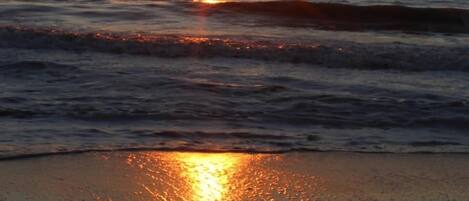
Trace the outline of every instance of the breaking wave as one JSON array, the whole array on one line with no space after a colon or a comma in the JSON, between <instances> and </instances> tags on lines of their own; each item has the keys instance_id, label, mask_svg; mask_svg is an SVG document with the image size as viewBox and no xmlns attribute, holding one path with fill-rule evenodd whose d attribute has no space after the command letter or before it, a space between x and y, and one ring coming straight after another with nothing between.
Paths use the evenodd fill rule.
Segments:
<instances>
[{"instance_id":1,"label":"breaking wave","mask_svg":"<svg viewBox=\"0 0 469 201\"><path fill-rule=\"evenodd\" d=\"M469 33L469 10L450 8L417 8L401 6L383 5L360 6L331 3L315 3L303 1L269 1L267 2L231 2L205 5L208 13L212 12L217 13L220 11L231 11L236 13L262 15L267 16L275 23L281 22L282 19L289 18L296 18L294 22L290 20L283 24L293 26L312 26L319 28L330 30L398 30L451 33Z\"/></svg>"},{"instance_id":2,"label":"breaking wave","mask_svg":"<svg viewBox=\"0 0 469 201\"><path fill-rule=\"evenodd\" d=\"M359 69L391 69L407 71L446 70L469 71L469 47L465 46L449 47L425 45L395 44L368 44L340 41L317 41L303 42L281 41L269 39L246 39L238 37L216 36L205 37L197 36L175 35L130 34L107 32L95 32L91 33L69 32L55 29L31 28L5 26L0 28L0 48L50 49L55 49L71 51L91 51L118 54L127 54L175 58L184 57L211 58L215 57L238 58L284 62L303 63L332 67Z\"/></svg>"}]
</instances>

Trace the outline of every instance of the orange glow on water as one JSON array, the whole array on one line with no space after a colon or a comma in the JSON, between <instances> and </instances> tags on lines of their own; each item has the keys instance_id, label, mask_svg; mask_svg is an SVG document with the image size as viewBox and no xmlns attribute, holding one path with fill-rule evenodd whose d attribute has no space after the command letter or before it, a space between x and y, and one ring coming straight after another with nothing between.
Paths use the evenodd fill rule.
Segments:
<instances>
[{"instance_id":1,"label":"orange glow on water","mask_svg":"<svg viewBox=\"0 0 469 201\"><path fill-rule=\"evenodd\" d=\"M248 155L231 153L210 154L206 153L171 153L164 155L155 155L149 154L141 158L142 155L138 156L129 156L127 163L131 165L133 164L147 172L149 177L159 181L158 183L165 182L171 182L174 189L164 189L164 191L176 191L178 195L188 200L201 201L233 200L233 196L238 196L238 194L229 191L236 188L237 182L233 177L242 171L244 166L254 158ZM157 200L163 196L159 189L156 182L154 186L145 184L141 187ZM166 175L171 175L170 178L159 180L153 168L162 167ZM166 192L165 197L174 197L177 195L170 195ZM155 163L151 163L154 159Z\"/></svg>"},{"instance_id":2,"label":"orange glow on water","mask_svg":"<svg viewBox=\"0 0 469 201\"><path fill-rule=\"evenodd\" d=\"M210 41L210 39L206 37L182 37L180 40L181 43L206 43Z\"/></svg>"},{"instance_id":3,"label":"orange glow on water","mask_svg":"<svg viewBox=\"0 0 469 201\"><path fill-rule=\"evenodd\" d=\"M193 2L201 3L210 4L214 4L223 3L227 1L219 0L193 0Z\"/></svg>"},{"instance_id":4,"label":"orange glow on water","mask_svg":"<svg viewBox=\"0 0 469 201\"><path fill-rule=\"evenodd\" d=\"M205 201L224 200L224 198L228 197L228 189L230 182L229 180L231 175L235 173L237 167L242 160L239 156L227 155L222 155L218 154L214 155L200 154L192 154L182 153L177 155L177 160L186 165L184 169L180 174L190 182L193 193L192 194L192 200Z\"/></svg>"},{"instance_id":5,"label":"orange glow on water","mask_svg":"<svg viewBox=\"0 0 469 201\"><path fill-rule=\"evenodd\" d=\"M162 154L155 153L137 154L130 154L126 163L137 170L133 175L134 182L141 186L135 190L135 195L140 197L144 200L180 200L203 201L246 200L274 200L281 197L285 200L300 200L308 197L307 192L316 192L315 179L303 177L284 171L270 169L268 163L282 163L281 158L271 155L232 153L203 153L174 152Z\"/></svg>"}]
</instances>

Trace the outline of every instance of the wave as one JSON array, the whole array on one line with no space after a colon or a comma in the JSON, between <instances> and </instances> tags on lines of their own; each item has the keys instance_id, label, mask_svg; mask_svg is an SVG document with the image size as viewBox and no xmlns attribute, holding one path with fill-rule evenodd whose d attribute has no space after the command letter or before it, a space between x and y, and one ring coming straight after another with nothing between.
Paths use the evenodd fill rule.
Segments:
<instances>
[{"instance_id":1,"label":"wave","mask_svg":"<svg viewBox=\"0 0 469 201\"><path fill-rule=\"evenodd\" d=\"M259 154L282 154L294 152L313 152L344 153L342 152L351 153L376 154L439 154L437 155L446 154L453 154L464 155L469 154L469 152L461 151L411 151L400 151L396 152L392 151L377 151L355 150L354 151L348 150L344 150L304 148L294 148L278 150L247 149L242 150L236 149L205 149L185 147L167 147L163 148L151 147L142 147L134 148L130 147L128 148L123 148L109 149L105 148L87 149L81 149L65 151L55 151L31 153L19 153L8 155L4 155L0 154L0 161L19 160L42 157L47 157L59 155L69 155L89 153L114 152L145 152L149 151L164 152L188 152L211 153L236 153ZM432 142L414 142L417 144L421 143L425 144L427 143L432 145L414 145L417 146L435 146L454 145L458 145L458 143L448 142L430 141Z\"/></svg>"},{"instance_id":2,"label":"wave","mask_svg":"<svg viewBox=\"0 0 469 201\"><path fill-rule=\"evenodd\" d=\"M294 18L301 21L286 21L284 25L295 26L303 26L314 25L319 28L337 30L356 30L367 29L390 30L422 31L427 32L458 33L469 33L469 10L450 8L418 8L399 6L383 5L361 6L331 3L315 3L303 1L270 1L266 2L230 2L205 5L205 12L210 13L217 13L220 11L229 11L237 13L269 16L271 21L277 22L283 18Z\"/></svg>"},{"instance_id":3,"label":"wave","mask_svg":"<svg viewBox=\"0 0 469 201\"><path fill-rule=\"evenodd\" d=\"M273 126L282 125L297 127L317 126L338 129L353 129L374 128L379 129L402 128L430 128L463 131L469 129L469 103L466 97L454 97L423 92L389 89L370 86L336 86L298 79L277 77L269 78L266 83L260 84L237 83L180 78L160 75L147 77L143 75L135 79L126 75L112 76L82 69L78 67L49 62L40 62L28 61L0 66L0 79L10 86L16 86L20 83L27 83L25 90L20 87L12 89L18 93L0 97L0 118L5 119L41 118L62 119L96 122L124 121L128 122L151 121L220 121ZM313 86L322 92L317 94L301 90L301 86ZM258 96L258 101L252 103L244 99ZM341 94L334 91L338 88L352 94ZM119 93L107 94L108 89L118 89ZM44 86L51 88L55 90L44 90ZM149 135L161 136L166 133L162 133ZM152 94L152 96L143 96L139 94ZM175 90L179 93L170 96ZM179 133L182 137L187 134Z\"/></svg>"},{"instance_id":4,"label":"wave","mask_svg":"<svg viewBox=\"0 0 469 201\"><path fill-rule=\"evenodd\" d=\"M26 61L25 61L20 61L22 62L18 62L2 65L0 65L0 70L4 75L8 74L10 76L14 77L32 75L36 75L40 74L58 77L62 77L68 73L76 73L79 68L74 66L64 65L59 64L51 62Z\"/></svg>"},{"instance_id":5,"label":"wave","mask_svg":"<svg viewBox=\"0 0 469 201\"><path fill-rule=\"evenodd\" d=\"M467 133L469 126L469 101L464 95L455 97L426 91L382 88L378 86L363 86L334 84L277 75L265 78L254 78L265 82L257 83L214 80L192 79L143 70L142 74L116 74L97 70L74 64L65 65L59 62L18 61L0 66L0 79L6 88L0 99L0 120L5 127L0 132L0 158L12 158L43 153L62 153L88 151L141 150L233 152L256 152L317 151L345 151L406 153L411 152L469 152ZM71 78L56 82L56 74ZM313 87L319 91L301 90L301 86ZM348 93L339 93L337 89Z\"/></svg>"},{"instance_id":6,"label":"wave","mask_svg":"<svg viewBox=\"0 0 469 201\"><path fill-rule=\"evenodd\" d=\"M138 34L131 34L108 32L95 32L91 33L71 32L49 28L35 28L4 26L0 28L0 48L50 49L55 49L80 52L91 51L115 54L125 54L164 57L174 58L183 57L210 58L217 57L250 59L283 62L303 63L331 67L359 69L391 69L407 71L446 70L469 71L469 47L465 46L449 47L400 44L368 44L340 41L314 41L301 43L268 39L248 39L224 36L215 36L205 37L201 36Z\"/></svg>"},{"instance_id":7,"label":"wave","mask_svg":"<svg viewBox=\"0 0 469 201\"><path fill-rule=\"evenodd\" d=\"M118 104L113 101L104 101L104 98L95 98L95 100L103 100L102 104L94 105L84 102L79 105L67 105L65 101L61 102L57 101L56 105L47 106L33 105L36 109L0 108L0 118L14 118L18 119L29 118L60 118L99 122L119 121L136 122L144 120L149 121L208 121L221 121L228 122L233 121L248 124L271 125L284 125L301 127L316 126L337 129L352 129L375 128L380 129L403 128L422 128L447 129L455 131L463 131L469 129L468 107L464 106L459 107L447 106L443 103L435 109L428 108L437 104L405 105L397 105L393 102L379 104L373 102L356 100L349 104L324 104L307 102L276 104L280 109L275 110L263 108L250 111L245 111L214 106L210 107L206 104L184 103L178 103L170 105L175 111L143 110L152 105L144 105L139 107L131 106L142 102L125 100ZM155 136L162 136L166 133L160 133ZM129 107L127 110L119 107ZM356 104L360 106L351 105Z\"/></svg>"}]
</instances>

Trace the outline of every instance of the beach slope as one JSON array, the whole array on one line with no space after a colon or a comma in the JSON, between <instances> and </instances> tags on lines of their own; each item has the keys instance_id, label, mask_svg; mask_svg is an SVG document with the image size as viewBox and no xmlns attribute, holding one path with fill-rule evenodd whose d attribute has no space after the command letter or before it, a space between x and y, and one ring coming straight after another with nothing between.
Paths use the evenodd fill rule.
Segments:
<instances>
[{"instance_id":1,"label":"beach slope","mask_svg":"<svg viewBox=\"0 0 469 201\"><path fill-rule=\"evenodd\" d=\"M45 200L199 200L381 200L420 201L466 200L469 196L469 155L447 154L381 154L296 152L279 154L213 153L133 151L135 152L91 152L87 153L44 156L0 161L0 201Z\"/></svg>"}]
</instances>

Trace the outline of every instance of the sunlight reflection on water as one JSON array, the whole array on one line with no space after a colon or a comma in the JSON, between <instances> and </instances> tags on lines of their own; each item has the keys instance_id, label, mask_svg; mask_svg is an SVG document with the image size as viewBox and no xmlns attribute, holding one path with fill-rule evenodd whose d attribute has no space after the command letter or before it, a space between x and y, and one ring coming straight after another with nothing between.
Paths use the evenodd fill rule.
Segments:
<instances>
[{"instance_id":1,"label":"sunlight reflection on water","mask_svg":"<svg viewBox=\"0 0 469 201\"><path fill-rule=\"evenodd\" d=\"M127 162L129 165L137 167L142 170L139 174L145 175L139 181L144 192L139 194L150 194L154 200L186 200L207 201L230 200L255 200L259 198L271 198L294 199L307 198L306 191L313 192L316 186L313 178L299 177L288 172L280 171L276 171L263 166L267 161L272 162L281 163L281 158L269 155L255 154L223 153L192 153L181 152L177 153L157 154L150 153L134 155L134 154L129 155Z\"/></svg>"},{"instance_id":2,"label":"sunlight reflection on water","mask_svg":"<svg viewBox=\"0 0 469 201\"><path fill-rule=\"evenodd\" d=\"M214 4L227 2L223 0L193 0L193 2L199 3Z\"/></svg>"},{"instance_id":3,"label":"sunlight reflection on water","mask_svg":"<svg viewBox=\"0 0 469 201\"><path fill-rule=\"evenodd\" d=\"M193 193L193 200L221 200L226 196L230 182L229 180L232 175L237 171L237 167L241 165L240 163L246 162L243 157L230 155L220 155L192 154L182 153L177 155L176 154L176 159L182 164L181 175L189 181L192 187Z\"/></svg>"}]
</instances>

